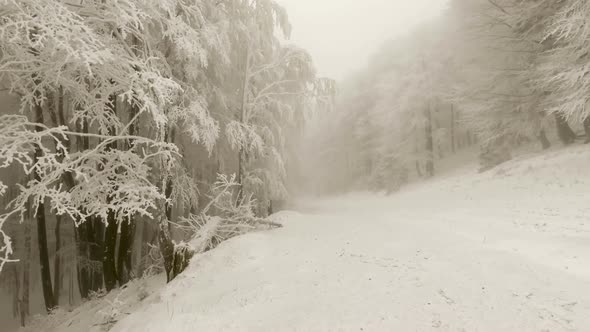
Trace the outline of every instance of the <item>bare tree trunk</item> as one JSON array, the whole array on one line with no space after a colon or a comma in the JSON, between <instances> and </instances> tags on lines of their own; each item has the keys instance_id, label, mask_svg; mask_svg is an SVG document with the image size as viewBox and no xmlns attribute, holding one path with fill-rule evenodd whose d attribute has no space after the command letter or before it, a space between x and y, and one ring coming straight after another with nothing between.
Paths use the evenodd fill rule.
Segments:
<instances>
[{"instance_id":1,"label":"bare tree trunk","mask_svg":"<svg viewBox=\"0 0 590 332\"><path fill-rule=\"evenodd\" d=\"M104 284L107 291L109 291L115 288L118 280L116 268L115 255L116 257L116 245L118 224L115 215L114 211L109 211L107 218L107 222L104 241L103 248L103 266Z\"/></svg>"},{"instance_id":2,"label":"bare tree trunk","mask_svg":"<svg viewBox=\"0 0 590 332\"><path fill-rule=\"evenodd\" d=\"M121 227L119 241L119 250L117 264L118 278L120 285L124 285L131 279L132 269L132 264L131 260L133 251L133 243L135 232L135 221L131 218L127 218L122 222Z\"/></svg>"},{"instance_id":3,"label":"bare tree trunk","mask_svg":"<svg viewBox=\"0 0 590 332\"><path fill-rule=\"evenodd\" d=\"M421 168L420 162L417 159L415 163L415 164L417 176L420 178L424 177L423 176L423 174Z\"/></svg>"},{"instance_id":4,"label":"bare tree trunk","mask_svg":"<svg viewBox=\"0 0 590 332\"><path fill-rule=\"evenodd\" d=\"M74 234L76 250L76 267L78 286L80 296L84 299L88 298L89 294L92 273L89 252L88 234L90 227L89 225L91 218L88 218L82 222L79 220L74 222ZM59 126L67 126L65 115L64 102L65 98L62 87L59 88L57 100L58 100L55 112L50 112L53 122ZM56 256L54 263L56 274L54 281L55 284L59 280L60 284L54 285L55 296L59 298L59 292L61 285L60 256ZM77 147L78 151L89 150L89 137L78 137L77 142ZM76 184L72 173L65 173L62 179L63 183L69 188L73 188ZM66 151L71 152L72 146L70 140L61 139L60 142L65 150L59 156L62 161ZM76 131L88 134L88 123L84 119L81 123L76 125ZM56 253L59 249L61 244L58 239L56 246ZM61 218L59 218L56 227L60 227L61 223ZM56 239L59 232L59 228L56 228Z\"/></svg>"},{"instance_id":5,"label":"bare tree trunk","mask_svg":"<svg viewBox=\"0 0 590 332\"><path fill-rule=\"evenodd\" d=\"M244 71L244 75L242 89L242 96L240 112L240 122L243 123L247 121L246 117L248 98L248 87L250 80L251 51L250 44L248 44L246 52L246 61ZM238 153L238 181L239 187L238 192L237 203L240 204L242 203L244 192L244 179L246 171L245 168L246 158L247 156L242 146Z\"/></svg>"},{"instance_id":6,"label":"bare tree trunk","mask_svg":"<svg viewBox=\"0 0 590 332\"><path fill-rule=\"evenodd\" d=\"M429 101L428 106L425 110L425 114L426 122L425 126L426 144L425 148L427 153L426 164L426 173L428 177L434 177L434 147L433 140L432 119L432 115L430 107L430 103Z\"/></svg>"},{"instance_id":7,"label":"bare tree trunk","mask_svg":"<svg viewBox=\"0 0 590 332\"><path fill-rule=\"evenodd\" d=\"M45 307L48 312L55 307L55 303L52 286L48 249L47 238L46 224L45 205L43 201L38 204L36 212L37 229L40 265L41 269L41 279L44 298L45 303ZM35 113L35 122L42 124L43 122L43 110L41 105L35 105L34 109ZM42 151L40 147L36 145L34 156L34 163L37 163L42 156ZM34 172L34 179L37 181L41 181L41 177L38 173ZM42 128L37 126L36 131L42 131Z\"/></svg>"},{"instance_id":8,"label":"bare tree trunk","mask_svg":"<svg viewBox=\"0 0 590 332\"><path fill-rule=\"evenodd\" d=\"M450 128L451 134L450 132L451 142L451 149L453 154L456 153L456 149L455 132L455 113L454 106L455 105L451 104L451 119Z\"/></svg>"},{"instance_id":9,"label":"bare tree trunk","mask_svg":"<svg viewBox=\"0 0 590 332\"><path fill-rule=\"evenodd\" d=\"M68 296L69 304L71 307L74 303L74 276L73 269L71 269L70 272L68 287L69 291L68 292Z\"/></svg>"},{"instance_id":10,"label":"bare tree trunk","mask_svg":"<svg viewBox=\"0 0 590 332\"><path fill-rule=\"evenodd\" d=\"M173 280L175 276L173 273L174 257L174 246L168 226L168 221L164 213L161 218L159 224L159 229L158 240L161 253L163 257L164 262L164 266L166 273L167 279L167 283Z\"/></svg>"},{"instance_id":11,"label":"bare tree trunk","mask_svg":"<svg viewBox=\"0 0 590 332\"><path fill-rule=\"evenodd\" d=\"M164 261L164 265L167 277L167 282L171 281L187 267L189 259L193 256L193 251L178 250L172 241L171 229L172 211L173 213L172 206L168 201L172 197L173 185L169 174L163 174L162 183L167 201L162 202L163 212L160 217L158 239L159 245ZM171 129L165 140L168 142L173 143L175 139L175 130Z\"/></svg>"},{"instance_id":12,"label":"bare tree trunk","mask_svg":"<svg viewBox=\"0 0 590 332\"><path fill-rule=\"evenodd\" d=\"M82 298L88 298L90 291L98 291L103 287L102 254L104 231L104 224L100 218L88 217L85 221L78 226L75 233L77 237L78 257L82 264L79 264L78 271L78 280L80 292ZM79 145L78 150L82 151L90 149L90 141L88 137L83 137L78 140ZM85 134L89 134L89 123L84 119L79 130Z\"/></svg>"},{"instance_id":13,"label":"bare tree trunk","mask_svg":"<svg viewBox=\"0 0 590 332\"><path fill-rule=\"evenodd\" d=\"M166 199L168 200L172 197L173 189L173 184L171 179L170 174L166 174L166 176L163 180L164 190ZM164 209L167 220L172 222L173 208L172 204L165 202L165 209ZM174 143L176 134L175 129L171 128L166 134L165 141L169 143ZM169 222L167 223L170 233L172 230L172 224Z\"/></svg>"},{"instance_id":14,"label":"bare tree trunk","mask_svg":"<svg viewBox=\"0 0 590 332\"><path fill-rule=\"evenodd\" d=\"M443 159L444 157L444 151L441 140L437 140L436 143L436 148L438 156L438 159ZM434 131L430 133L433 137L433 143L434 141L434 134L432 133L441 128L439 120L436 117L434 122L435 126Z\"/></svg>"},{"instance_id":15,"label":"bare tree trunk","mask_svg":"<svg viewBox=\"0 0 590 332\"><path fill-rule=\"evenodd\" d=\"M165 195L167 199L170 199L172 195L173 189L173 185L171 179L167 178L165 181ZM166 203L165 206L165 214L168 221L172 221L172 215L173 213L172 204ZM172 224L168 223L169 230L171 230L170 226Z\"/></svg>"},{"instance_id":16,"label":"bare tree trunk","mask_svg":"<svg viewBox=\"0 0 590 332\"><path fill-rule=\"evenodd\" d=\"M117 269L119 272L119 284L124 285L130 280L132 272L132 263L133 245L135 234L136 221L134 217L130 217L125 219L121 225L119 244L119 251L117 265ZM138 125L136 117L139 113L139 108L135 105L131 105L129 117L130 124L129 129L129 135L131 136L135 135L138 128ZM127 144L127 149L130 149L134 147L134 141L129 141ZM134 49L137 49L138 41L136 37L133 37Z\"/></svg>"},{"instance_id":17,"label":"bare tree trunk","mask_svg":"<svg viewBox=\"0 0 590 332\"><path fill-rule=\"evenodd\" d=\"M135 264L135 272L138 277L141 277L143 274L145 269L145 265L143 261L147 254L147 244L149 240L149 230L147 226L143 220L136 220L136 228L135 232L136 232L139 238L139 243L134 244L136 248L135 259L136 263Z\"/></svg>"},{"instance_id":18,"label":"bare tree trunk","mask_svg":"<svg viewBox=\"0 0 590 332\"><path fill-rule=\"evenodd\" d=\"M37 224L38 243L41 274L41 279L45 305L47 312L51 311L55 306L51 281L51 276L48 249L46 224L45 205L44 201L39 202L35 212ZM41 104L38 101L33 108L34 123L44 124L43 109ZM41 146L37 145L34 150L33 163L36 164L43 155ZM33 28L30 33L31 40L38 40L38 28ZM32 78L35 85L40 85L41 82L37 74L33 72ZM35 48L31 48L30 53L36 57L40 53ZM42 177L36 172L34 172L34 180L40 181ZM40 92L36 90L35 97L41 100ZM35 130L40 133L43 129L36 125Z\"/></svg>"},{"instance_id":19,"label":"bare tree trunk","mask_svg":"<svg viewBox=\"0 0 590 332\"><path fill-rule=\"evenodd\" d=\"M87 229L86 239L88 251L87 255L89 266L89 275L88 279L89 285L89 290L96 292L103 288L104 282L102 264L104 240L105 226L100 218L90 218L86 221Z\"/></svg>"},{"instance_id":20,"label":"bare tree trunk","mask_svg":"<svg viewBox=\"0 0 590 332\"><path fill-rule=\"evenodd\" d=\"M415 133L414 136L415 139L414 142L414 149L416 161L415 162L416 173L419 178L423 178L423 174L421 168L420 162L418 157L419 153L419 145L418 138Z\"/></svg>"},{"instance_id":21,"label":"bare tree trunk","mask_svg":"<svg viewBox=\"0 0 590 332\"><path fill-rule=\"evenodd\" d=\"M556 124L557 126L558 135L563 144L568 145L574 143L575 139L576 139L576 135L571 128L568 123L565 117L561 114L555 113Z\"/></svg>"},{"instance_id":22,"label":"bare tree trunk","mask_svg":"<svg viewBox=\"0 0 590 332\"><path fill-rule=\"evenodd\" d=\"M551 146L551 144L547 137L545 129L542 129L538 137L544 150L549 149Z\"/></svg>"},{"instance_id":23,"label":"bare tree trunk","mask_svg":"<svg viewBox=\"0 0 590 332\"><path fill-rule=\"evenodd\" d=\"M134 216L131 216L122 221L121 226L119 240L119 249L117 262L118 280L120 285L126 284L130 279L132 275L132 263L133 245L135 234L135 228L136 224ZM129 108L129 127L128 131L130 136L134 136L139 126L137 116L140 112L139 107L133 103ZM132 36L133 51L136 56L139 56L140 43L137 37ZM127 142L126 147L129 150L133 148L136 143L132 140Z\"/></svg>"},{"instance_id":24,"label":"bare tree trunk","mask_svg":"<svg viewBox=\"0 0 590 332\"><path fill-rule=\"evenodd\" d=\"M171 229L172 209L172 205L167 201L172 197L173 185L169 174L163 174L162 183L166 197L166 201L162 202L163 212L160 217L158 239L159 245L164 261L164 266L167 277L167 282L171 281L187 267L189 259L193 256L193 251L179 250L172 241ZM175 131L170 129L170 134L166 138L166 142L174 142L175 138Z\"/></svg>"},{"instance_id":25,"label":"bare tree trunk","mask_svg":"<svg viewBox=\"0 0 590 332\"><path fill-rule=\"evenodd\" d=\"M61 255L60 251L61 247L61 236L60 231L62 216L56 214L55 237L56 242L55 245L54 268L54 276L53 291L55 299L55 306L59 305L59 301L61 288Z\"/></svg>"},{"instance_id":26,"label":"bare tree trunk","mask_svg":"<svg viewBox=\"0 0 590 332\"><path fill-rule=\"evenodd\" d=\"M103 246L103 268L104 284L107 291L112 290L116 285L118 280L116 268L116 252L117 236L118 222L116 218L115 212L111 210L108 213L106 223L106 228ZM109 97L110 110L115 117L117 114L117 98L114 94ZM117 142L108 143L107 150L113 150L117 149ZM116 135L115 129L110 127L109 131L111 135Z\"/></svg>"},{"instance_id":27,"label":"bare tree trunk","mask_svg":"<svg viewBox=\"0 0 590 332\"><path fill-rule=\"evenodd\" d=\"M54 234L56 242L55 245L54 268L54 274L53 289L55 305L59 306L61 282L61 255L60 251L61 245L61 234L60 230L61 226L62 216L56 214L56 222L54 230ZM57 98L53 98L51 94L48 102L50 108L49 113L55 126L66 125L64 111L63 89L61 87L57 93ZM60 152L58 159L61 163L65 157L65 153L64 149L70 150L70 144L68 140L62 139L60 141L64 147L60 151L56 145L56 150ZM62 180L68 189L72 188L74 185L74 180L71 173L68 173L63 176ZM57 99L57 104L54 100Z\"/></svg>"},{"instance_id":28,"label":"bare tree trunk","mask_svg":"<svg viewBox=\"0 0 590 332\"><path fill-rule=\"evenodd\" d=\"M172 281L176 277L185 270L194 254L192 250L187 247L176 248L172 240L170 232L167 226L167 220L164 220L165 216L162 216L160 220L160 226L158 239L161 253L164 259L164 265L168 282Z\"/></svg>"},{"instance_id":29,"label":"bare tree trunk","mask_svg":"<svg viewBox=\"0 0 590 332\"><path fill-rule=\"evenodd\" d=\"M88 235L89 237L91 217L85 220L77 226L74 222L74 235L76 250L76 274L79 293L82 299L87 299L89 295L91 278ZM84 151L89 149L89 137L77 137L76 142L77 151ZM88 134L88 121L85 119L76 124L76 131L86 134Z\"/></svg>"},{"instance_id":30,"label":"bare tree trunk","mask_svg":"<svg viewBox=\"0 0 590 332\"><path fill-rule=\"evenodd\" d=\"M20 310L19 306L20 306L19 296L20 290L20 278L17 264L13 264L15 265L12 265L13 279L13 283L14 287L12 290L13 294L13 306L12 304L13 318L15 318L19 316Z\"/></svg>"},{"instance_id":31,"label":"bare tree trunk","mask_svg":"<svg viewBox=\"0 0 590 332\"><path fill-rule=\"evenodd\" d=\"M244 192L244 180L246 171L245 170L245 163L246 155L243 148L240 148L240 150L238 154L238 181L239 187L238 192L237 203L240 204L243 200Z\"/></svg>"},{"instance_id":32,"label":"bare tree trunk","mask_svg":"<svg viewBox=\"0 0 590 332\"><path fill-rule=\"evenodd\" d=\"M584 119L583 124L584 130L586 135L586 139L584 143L586 144L590 143L590 116L589 116Z\"/></svg>"},{"instance_id":33,"label":"bare tree trunk","mask_svg":"<svg viewBox=\"0 0 590 332\"><path fill-rule=\"evenodd\" d=\"M90 274L88 266L89 266L89 262L87 252L87 243L86 238L85 225L79 225L74 232L77 251L77 275L78 285L80 296L84 299L88 298L89 294L89 276Z\"/></svg>"},{"instance_id":34,"label":"bare tree trunk","mask_svg":"<svg viewBox=\"0 0 590 332\"><path fill-rule=\"evenodd\" d=\"M23 269L22 294L20 300L20 316L21 326L24 327L25 326L26 318L30 314L29 307L29 298L30 270L31 248L31 229L30 222L32 221L26 220L24 227L24 250L25 248L24 258L22 263Z\"/></svg>"}]
</instances>

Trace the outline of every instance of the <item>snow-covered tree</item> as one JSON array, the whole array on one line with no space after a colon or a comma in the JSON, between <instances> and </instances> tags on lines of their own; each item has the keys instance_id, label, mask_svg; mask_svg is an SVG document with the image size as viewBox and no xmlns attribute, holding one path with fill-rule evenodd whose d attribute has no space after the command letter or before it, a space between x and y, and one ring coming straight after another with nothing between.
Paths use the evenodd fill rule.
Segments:
<instances>
[{"instance_id":1,"label":"snow-covered tree","mask_svg":"<svg viewBox=\"0 0 590 332\"><path fill-rule=\"evenodd\" d=\"M171 1L152 3L137 1L123 1L113 4L87 2L77 5L56 0L49 6L43 1L3 1L0 30L1 46L0 76L9 83L11 92L21 96L21 116L2 116L5 166L18 162L25 172L34 174L34 179L22 188L21 194L12 202L12 210L6 216L24 213L26 202L31 199L40 219L46 203L59 215L68 215L78 227L91 218L97 218L107 225L107 234L116 234L117 223L141 215L166 223L153 213L169 202L161 181L153 176L157 173L164 174L175 167L180 156L177 147L168 140L170 128L181 125L196 142L211 148L218 134L217 123L210 117L197 83L198 73L207 70L207 52L222 54L222 38L216 36L216 24L221 24L214 3L205 1ZM114 244L111 240L103 267L111 269L107 287L112 287L114 280ZM57 94L61 104L55 123L51 123L46 115L54 115L50 100ZM184 62L184 69L175 71L181 58ZM8 254L11 249L7 245L4 251ZM170 238L162 242L171 243ZM74 140L83 144L73 144Z\"/></svg>"},{"instance_id":2,"label":"snow-covered tree","mask_svg":"<svg viewBox=\"0 0 590 332\"><path fill-rule=\"evenodd\" d=\"M590 6L587 2L573 1L563 1L558 4L553 4L542 30L543 43L549 45L541 57L538 80L545 94L545 107L548 112L556 114L563 119L575 123L583 123L587 136L587 142L590 141L590 112L587 107L590 82L587 77L589 72L588 63L588 54L587 50L590 33L588 26L590 22Z\"/></svg>"}]
</instances>

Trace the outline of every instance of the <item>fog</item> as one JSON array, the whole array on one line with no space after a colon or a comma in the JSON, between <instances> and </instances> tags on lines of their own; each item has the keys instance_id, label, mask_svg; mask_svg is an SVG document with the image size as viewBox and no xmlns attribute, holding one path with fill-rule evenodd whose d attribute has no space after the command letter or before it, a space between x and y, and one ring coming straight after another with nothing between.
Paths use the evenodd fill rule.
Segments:
<instances>
[{"instance_id":1,"label":"fog","mask_svg":"<svg viewBox=\"0 0 590 332\"><path fill-rule=\"evenodd\" d=\"M382 45L386 41L406 34L418 25L441 13L447 6L447 0L418 0L412 1L396 0L279 0L287 9L293 26L292 41L308 50L312 55L320 75L342 80L348 75L363 68L369 59Z\"/></svg>"}]
</instances>

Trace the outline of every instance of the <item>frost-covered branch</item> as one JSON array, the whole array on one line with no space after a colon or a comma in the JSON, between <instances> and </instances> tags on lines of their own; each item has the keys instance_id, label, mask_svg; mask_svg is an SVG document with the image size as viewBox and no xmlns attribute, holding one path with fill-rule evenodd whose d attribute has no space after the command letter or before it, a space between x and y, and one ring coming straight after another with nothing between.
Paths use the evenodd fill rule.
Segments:
<instances>
[{"instance_id":1,"label":"frost-covered branch","mask_svg":"<svg viewBox=\"0 0 590 332\"><path fill-rule=\"evenodd\" d=\"M209 194L210 201L201 211L197 216L192 214L187 218L182 218L182 222L189 225L194 229L195 235L191 243L196 253L199 253L213 248L218 244L231 238L255 229L259 225L263 225L273 227L283 227L280 224L256 217L254 213L255 202L251 195L244 197L239 205L235 200L236 195L235 191L240 185L237 181L235 174L230 176L219 174L217 180L213 185Z\"/></svg>"}]
</instances>

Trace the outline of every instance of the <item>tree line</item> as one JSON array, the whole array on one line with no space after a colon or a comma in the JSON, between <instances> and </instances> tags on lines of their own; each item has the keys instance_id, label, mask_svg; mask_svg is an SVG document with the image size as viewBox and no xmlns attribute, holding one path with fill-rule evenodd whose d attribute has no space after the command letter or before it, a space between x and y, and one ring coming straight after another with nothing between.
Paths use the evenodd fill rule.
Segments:
<instances>
[{"instance_id":1,"label":"tree line","mask_svg":"<svg viewBox=\"0 0 590 332\"><path fill-rule=\"evenodd\" d=\"M580 141L590 142L590 111L587 106L589 77L588 59L590 6L586 1L561 0L451 0L443 15L425 23L407 35L387 42L372 58L368 67L351 78L343 87L335 116L326 116L310 135L311 149L321 160L314 168L329 164L324 175L319 177L321 191L341 191L353 188L394 191L412 179L433 177L444 158L472 145L479 146L480 171L486 170L508 160L525 146L535 145L540 149L548 149L557 142L567 145Z\"/></svg>"}]
</instances>

